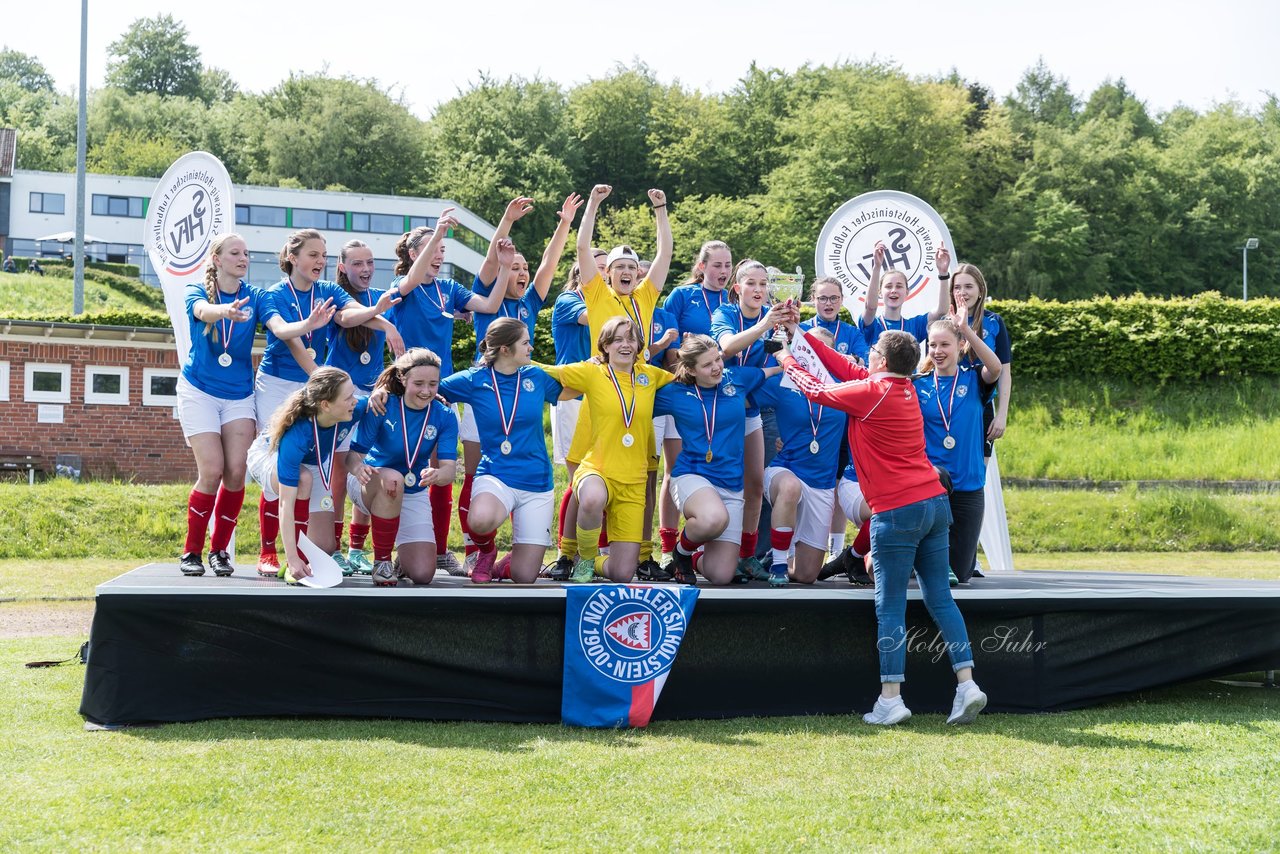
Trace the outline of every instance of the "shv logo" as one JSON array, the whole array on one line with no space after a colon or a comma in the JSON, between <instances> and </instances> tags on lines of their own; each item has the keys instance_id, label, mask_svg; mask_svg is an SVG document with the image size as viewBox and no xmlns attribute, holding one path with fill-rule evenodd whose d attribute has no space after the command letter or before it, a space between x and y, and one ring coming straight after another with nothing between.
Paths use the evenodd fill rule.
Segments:
<instances>
[{"instance_id":1,"label":"shv logo","mask_svg":"<svg viewBox=\"0 0 1280 854\"><path fill-rule=\"evenodd\" d=\"M170 248L176 256L181 256L192 243L198 239L202 242L208 231L207 218L209 211L207 204L207 196L203 189L196 187L191 190L190 211L186 216L176 217L177 221L172 223L168 233ZM175 203L171 210L176 211L180 205Z\"/></svg>"},{"instance_id":2,"label":"shv logo","mask_svg":"<svg viewBox=\"0 0 1280 854\"><path fill-rule=\"evenodd\" d=\"M229 177L220 161L205 152L193 152L176 161L161 180L152 198L147 220L149 254L158 273L187 279L201 268L207 256L211 242L218 235L230 230L234 208Z\"/></svg>"}]
</instances>

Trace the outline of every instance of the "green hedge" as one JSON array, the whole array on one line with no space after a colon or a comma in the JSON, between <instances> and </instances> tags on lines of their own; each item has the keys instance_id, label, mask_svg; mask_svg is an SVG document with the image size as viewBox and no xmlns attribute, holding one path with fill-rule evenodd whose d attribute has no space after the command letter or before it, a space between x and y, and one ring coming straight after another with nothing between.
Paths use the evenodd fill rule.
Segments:
<instances>
[{"instance_id":1,"label":"green hedge","mask_svg":"<svg viewBox=\"0 0 1280 854\"><path fill-rule=\"evenodd\" d=\"M132 279L138 279L142 273L137 265L121 263L86 260L86 269L99 270ZM74 265L73 259L65 258L51 258L43 257L39 259L43 268L48 272L55 268L73 269ZM19 266L21 271L27 271L31 258L15 257L15 261Z\"/></svg>"},{"instance_id":2,"label":"green hedge","mask_svg":"<svg viewBox=\"0 0 1280 854\"><path fill-rule=\"evenodd\" d=\"M1120 377L1144 383L1228 376L1280 376L1280 299L1259 299L1246 303L1209 292L1191 298L1103 297L1085 301L1049 302L1034 298L1024 301L991 301L989 308L1005 317L1013 343L1015 375L1038 378L1087 377Z\"/></svg>"},{"instance_id":3,"label":"green hedge","mask_svg":"<svg viewBox=\"0 0 1280 854\"><path fill-rule=\"evenodd\" d=\"M84 277L88 281L92 281L125 294L142 303L151 305L160 310L164 310L164 297L161 289L149 286L137 279L100 269L86 268ZM74 278L74 269L66 265L51 265L46 268L47 275L58 278L69 279Z\"/></svg>"}]
</instances>

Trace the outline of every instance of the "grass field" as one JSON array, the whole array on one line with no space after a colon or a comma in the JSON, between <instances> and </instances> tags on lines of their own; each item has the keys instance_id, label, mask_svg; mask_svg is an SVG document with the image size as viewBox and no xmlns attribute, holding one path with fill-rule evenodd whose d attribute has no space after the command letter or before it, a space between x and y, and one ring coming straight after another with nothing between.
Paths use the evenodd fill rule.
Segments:
<instances>
[{"instance_id":1,"label":"grass field","mask_svg":"<svg viewBox=\"0 0 1280 854\"><path fill-rule=\"evenodd\" d=\"M0 317L32 317L70 315L73 308L73 280L50 275L40 276L25 273L0 275ZM85 313L91 315L105 311L164 311L163 300L158 290L154 301L144 302L113 287L85 279Z\"/></svg>"}]
</instances>

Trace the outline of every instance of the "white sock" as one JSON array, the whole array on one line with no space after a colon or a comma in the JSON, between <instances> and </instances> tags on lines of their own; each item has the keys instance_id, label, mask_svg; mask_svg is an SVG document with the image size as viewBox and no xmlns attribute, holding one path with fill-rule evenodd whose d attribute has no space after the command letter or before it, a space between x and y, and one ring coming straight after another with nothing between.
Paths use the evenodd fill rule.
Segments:
<instances>
[{"instance_id":1,"label":"white sock","mask_svg":"<svg viewBox=\"0 0 1280 854\"><path fill-rule=\"evenodd\" d=\"M774 564L786 564L788 560L788 550L784 549L772 549L772 560Z\"/></svg>"},{"instance_id":2,"label":"white sock","mask_svg":"<svg viewBox=\"0 0 1280 854\"><path fill-rule=\"evenodd\" d=\"M838 534L831 534L829 538L829 546L828 553L832 555L836 555L844 549L846 536L843 532Z\"/></svg>"},{"instance_id":3,"label":"white sock","mask_svg":"<svg viewBox=\"0 0 1280 854\"><path fill-rule=\"evenodd\" d=\"M882 695L878 699L878 703L886 707L893 707L904 704L901 695L890 698L887 698Z\"/></svg>"}]
</instances>

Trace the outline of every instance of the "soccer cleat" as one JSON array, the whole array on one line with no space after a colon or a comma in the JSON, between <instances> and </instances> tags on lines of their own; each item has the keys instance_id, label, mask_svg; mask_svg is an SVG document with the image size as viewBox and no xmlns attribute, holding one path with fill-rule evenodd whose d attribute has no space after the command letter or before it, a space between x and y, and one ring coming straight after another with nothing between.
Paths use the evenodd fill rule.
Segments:
<instances>
[{"instance_id":1,"label":"soccer cleat","mask_svg":"<svg viewBox=\"0 0 1280 854\"><path fill-rule=\"evenodd\" d=\"M960 725L972 723L987 704L987 697L973 680L958 685L950 716L946 722L951 725Z\"/></svg>"},{"instance_id":2,"label":"soccer cleat","mask_svg":"<svg viewBox=\"0 0 1280 854\"><path fill-rule=\"evenodd\" d=\"M372 574L372 579L375 586L384 587L393 587L397 585L399 580L398 574L392 562L388 560L379 560L374 563Z\"/></svg>"},{"instance_id":3,"label":"soccer cleat","mask_svg":"<svg viewBox=\"0 0 1280 854\"><path fill-rule=\"evenodd\" d=\"M209 559L209 565L216 577L228 577L232 575L234 571L234 567L231 561L230 554L226 551L211 552Z\"/></svg>"},{"instance_id":4,"label":"soccer cleat","mask_svg":"<svg viewBox=\"0 0 1280 854\"><path fill-rule=\"evenodd\" d=\"M573 571L575 562L572 558L566 555L560 555L555 562L549 568L547 572L547 577L554 581L561 582L568 581Z\"/></svg>"},{"instance_id":5,"label":"soccer cleat","mask_svg":"<svg viewBox=\"0 0 1280 854\"><path fill-rule=\"evenodd\" d=\"M737 571L747 578L747 580L762 581L770 581L770 572L760 562L755 556L739 559Z\"/></svg>"},{"instance_id":6,"label":"soccer cleat","mask_svg":"<svg viewBox=\"0 0 1280 854\"><path fill-rule=\"evenodd\" d=\"M823 581L838 575L847 575L854 559L850 550L846 548L843 549L822 567L818 576L818 581Z\"/></svg>"},{"instance_id":7,"label":"soccer cleat","mask_svg":"<svg viewBox=\"0 0 1280 854\"><path fill-rule=\"evenodd\" d=\"M187 552L182 555L180 559L179 567L183 575L193 577L203 576L205 569L201 554L196 552Z\"/></svg>"},{"instance_id":8,"label":"soccer cleat","mask_svg":"<svg viewBox=\"0 0 1280 854\"><path fill-rule=\"evenodd\" d=\"M874 725L891 726L908 720L911 716L911 711L900 701L892 704L886 703L882 698L878 698L871 711L863 716L865 723Z\"/></svg>"},{"instance_id":9,"label":"soccer cleat","mask_svg":"<svg viewBox=\"0 0 1280 854\"><path fill-rule=\"evenodd\" d=\"M672 554L672 560L665 569L671 576L673 581L679 584L696 585L697 581L696 574L693 565L693 556L681 553L678 549Z\"/></svg>"},{"instance_id":10,"label":"soccer cleat","mask_svg":"<svg viewBox=\"0 0 1280 854\"><path fill-rule=\"evenodd\" d=\"M589 583L593 581L595 573L595 563L594 558L586 557L582 557L576 563L573 571L568 581L575 583Z\"/></svg>"},{"instance_id":11,"label":"soccer cleat","mask_svg":"<svg viewBox=\"0 0 1280 854\"><path fill-rule=\"evenodd\" d=\"M371 575L373 567L369 559L367 551L361 548L352 548L348 550L346 559L354 574Z\"/></svg>"},{"instance_id":12,"label":"soccer cleat","mask_svg":"<svg viewBox=\"0 0 1280 854\"><path fill-rule=\"evenodd\" d=\"M454 576L465 576L467 573L452 551L447 551L437 556L437 572L445 572L449 575Z\"/></svg>"},{"instance_id":13,"label":"soccer cleat","mask_svg":"<svg viewBox=\"0 0 1280 854\"><path fill-rule=\"evenodd\" d=\"M960 584L959 580L953 571L949 570L949 586L954 588Z\"/></svg>"},{"instance_id":14,"label":"soccer cleat","mask_svg":"<svg viewBox=\"0 0 1280 854\"><path fill-rule=\"evenodd\" d=\"M331 554L331 559L338 565L344 577L348 577L354 574L354 569L348 561L345 555L339 549Z\"/></svg>"},{"instance_id":15,"label":"soccer cleat","mask_svg":"<svg viewBox=\"0 0 1280 854\"><path fill-rule=\"evenodd\" d=\"M768 582L771 587L781 587L785 586L789 583L786 563L775 563L770 568Z\"/></svg>"},{"instance_id":16,"label":"soccer cleat","mask_svg":"<svg viewBox=\"0 0 1280 854\"><path fill-rule=\"evenodd\" d=\"M850 583L856 586L874 586L874 579L869 568L869 561L867 558L854 556L850 563L849 579Z\"/></svg>"},{"instance_id":17,"label":"soccer cleat","mask_svg":"<svg viewBox=\"0 0 1280 854\"><path fill-rule=\"evenodd\" d=\"M257 568L258 574L263 577L281 577L281 569L277 553L273 550L260 552Z\"/></svg>"},{"instance_id":18,"label":"soccer cleat","mask_svg":"<svg viewBox=\"0 0 1280 854\"><path fill-rule=\"evenodd\" d=\"M492 579L492 573L496 558L496 548L487 552L483 551L475 552L476 558L470 574L472 584L488 584ZM467 560L471 561L471 556L467 555Z\"/></svg>"},{"instance_id":19,"label":"soccer cleat","mask_svg":"<svg viewBox=\"0 0 1280 854\"><path fill-rule=\"evenodd\" d=\"M637 571L637 576L640 581L651 582L669 582L673 580L672 574L666 569L650 558L641 562L638 566Z\"/></svg>"}]
</instances>

